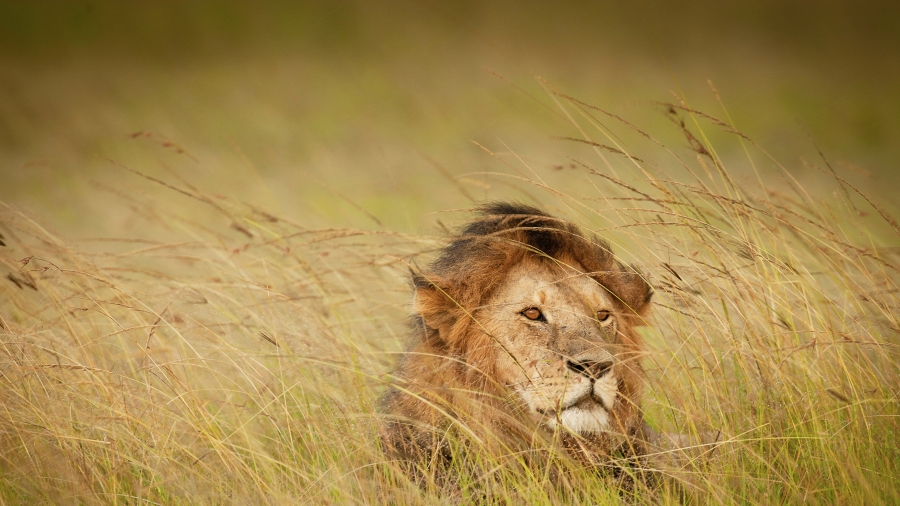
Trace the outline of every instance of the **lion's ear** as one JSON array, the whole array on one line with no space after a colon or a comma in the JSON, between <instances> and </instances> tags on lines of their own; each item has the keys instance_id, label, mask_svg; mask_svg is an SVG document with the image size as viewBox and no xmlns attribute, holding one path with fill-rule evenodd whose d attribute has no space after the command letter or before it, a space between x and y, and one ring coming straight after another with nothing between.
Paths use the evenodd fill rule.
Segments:
<instances>
[{"instance_id":1,"label":"lion's ear","mask_svg":"<svg viewBox=\"0 0 900 506\"><path fill-rule=\"evenodd\" d=\"M651 304L654 293L651 287L645 281L646 288L642 292L642 299L636 310L637 313L640 318L637 323L638 326L642 325L646 325L651 312L652 304Z\"/></svg>"},{"instance_id":2,"label":"lion's ear","mask_svg":"<svg viewBox=\"0 0 900 506\"><path fill-rule=\"evenodd\" d=\"M436 276L413 272L412 280L415 290L413 304L414 313L420 316L428 327L439 330L453 324L457 318L459 306L448 292L449 284Z\"/></svg>"},{"instance_id":3,"label":"lion's ear","mask_svg":"<svg viewBox=\"0 0 900 506\"><path fill-rule=\"evenodd\" d=\"M618 275L615 290L621 301L625 304L634 320L634 324L638 326L646 324L646 318L649 317L653 292L652 288L640 271L633 266L619 265L620 274Z\"/></svg>"}]
</instances>

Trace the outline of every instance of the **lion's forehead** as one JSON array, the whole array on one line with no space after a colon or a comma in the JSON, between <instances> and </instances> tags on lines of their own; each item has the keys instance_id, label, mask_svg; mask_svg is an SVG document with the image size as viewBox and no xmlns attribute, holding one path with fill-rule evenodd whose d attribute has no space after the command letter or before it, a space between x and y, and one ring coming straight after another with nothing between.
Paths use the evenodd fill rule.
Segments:
<instances>
[{"instance_id":1,"label":"lion's forehead","mask_svg":"<svg viewBox=\"0 0 900 506\"><path fill-rule=\"evenodd\" d=\"M551 267L539 262L523 262L510 270L503 282L497 287L491 301L495 307L530 304L568 310L568 312L588 314L590 310L613 309L613 302L607 290L594 279L584 273L580 266Z\"/></svg>"}]
</instances>

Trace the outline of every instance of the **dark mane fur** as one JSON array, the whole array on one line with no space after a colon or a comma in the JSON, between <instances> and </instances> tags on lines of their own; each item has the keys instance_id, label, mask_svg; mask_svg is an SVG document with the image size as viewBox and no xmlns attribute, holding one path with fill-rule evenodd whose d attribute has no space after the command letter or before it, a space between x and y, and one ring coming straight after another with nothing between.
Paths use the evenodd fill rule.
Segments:
<instances>
[{"instance_id":1,"label":"dark mane fur","mask_svg":"<svg viewBox=\"0 0 900 506\"><path fill-rule=\"evenodd\" d=\"M507 271L525 255L534 255L558 261L574 261L579 263L592 277L613 294L624 312L637 313L649 302L652 292L650 286L635 269L624 265L614 257L608 243L592 235L586 235L574 224L554 217L537 208L523 204L504 202L492 202L480 206L477 211L478 218L464 226L431 266L429 274L417 273L413 274L413 283L417 288L435 284L463 306L475 307L496 283L505 276Z\"/></svg>"}]
</instances>

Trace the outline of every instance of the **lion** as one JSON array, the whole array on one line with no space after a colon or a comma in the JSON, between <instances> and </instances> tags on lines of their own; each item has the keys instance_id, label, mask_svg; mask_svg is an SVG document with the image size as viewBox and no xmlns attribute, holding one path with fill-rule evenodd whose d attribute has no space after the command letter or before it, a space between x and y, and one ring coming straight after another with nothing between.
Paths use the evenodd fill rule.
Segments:
<instances>
[{"instance_id":1,"label":"lion","mask_svg":"<svg viewBox=\"0 0 900 506\"><path fill-rule=\"evenodd\" d=\"M461 228L428 269L412 273L414 293L413 339L397 365L391 384L380 402L386 418L381 439L388 454L403 461L436 462L453 458L448 446L448 431L457 430L486 445L497 444L510 451L526 449L539 439L555 433L565 452L584 464L601 466L615 456L641 456L651 435L641 416L640 401L644 373L639 362L644 350L637 328L647 324L653 291L639 271L616 260L608 243L582 232L581 228L525 204L491 203L478 208L478 218Z\"/></svg>"}]
</instances>

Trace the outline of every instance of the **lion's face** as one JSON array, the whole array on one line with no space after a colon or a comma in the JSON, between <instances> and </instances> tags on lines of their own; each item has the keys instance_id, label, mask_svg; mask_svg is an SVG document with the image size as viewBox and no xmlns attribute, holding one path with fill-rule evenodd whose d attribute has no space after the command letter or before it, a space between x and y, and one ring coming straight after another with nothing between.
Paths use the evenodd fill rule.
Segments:
<instances>
[{"instance_id":1,"label":"lion's face","mask_svg":"<svg viewBox=\"0 0 900 506\"><path fill-rule=\"evenodd\" d=\"M491 337L497 380L512 389L527 405L530 411L550 427L561 425L566 429L584 435L603 433L611 429L611 422L629 401L621 391L627 379L636 375L632 369L635 358L629 345L628 322L616 309L612 294L595 280L583 273L584 269L575 262L558 263L532 258L512 268L503 282L496 287L488 301L477 311L476 318Z\"/></svg>"}]
</instances>

